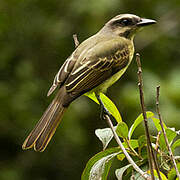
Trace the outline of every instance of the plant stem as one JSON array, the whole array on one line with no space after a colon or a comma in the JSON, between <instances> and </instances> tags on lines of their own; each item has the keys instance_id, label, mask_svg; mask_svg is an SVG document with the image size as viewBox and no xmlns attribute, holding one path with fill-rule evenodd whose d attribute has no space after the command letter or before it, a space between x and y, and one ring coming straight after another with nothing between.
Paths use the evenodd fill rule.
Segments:
<instances>
[{"instance_id":1,"label":"plant stem","mask_svg":"<svg viewBox=\"0 0 180 180\"><path fill-rule=\"evenodd\" d=\"M77 36L77 34L73 34L73 38L75 46L76 49L79 45L79 42Z\"/></svg>"},{"instance_id":2,"label":"plant stem","mask_svg":"<svg viewBox=\"0 0 180 180\"><path fill-rule=\"evenodd\" d=\"M127 145L130 150L131 153L132 151L132 155L133 153L135 157L136 156L142 160L142 157L131 147L130 142L128 139L123 140L125 141Z\"/></svg>"},{"instance_id":3,"label":"plant stem","mask_svg":"<svg viewBox=\"0 0 180 180\"><path fill-rule=\"evenodd\" d=\"M138 73L137 71L138 77L138 83L140 98L141 107L143 115L145 128L145 131L147 139L147 146L148 156L149 164L151 175L152 180L155 180L153 168L153 164L154 164L156 171L160 180L162 180L161 178L159 169L158 164L156 160L154 152L152 146L150 138L150 134L149 131L147 118L146 114L146 110L144 100L143 83L142 75L142 71L140 57L139 53L136 53L136 60L138 68Z\"/></svg>"},{"instance_id":4,"label":"plant stem","mask_svg":"<svg viewBox=\"0 0 180 180\"><path fill-rule=\"evenodd\" d=\"M113 133L115 139L118 144L126 157L129 162L137 172L139 172L144 179L151 180L149 176L147 175L149 174L147 174L139 168L127 152L122 143L120 139L115 131L112 123L110 118L106 113L105 116L104 116L107 121L107 122Z\"/></svg>"},{"instance_id":5,"label":"plant stem","mask_svg":"<svg viewBox=\"0 0 180 180\"><path fill-rule=\"evenodd\" d=\"M165 129L164 128L162 118L160 113L159 102L160 90L160 86L157 86L156 91L157 89L156 93L157 91L156 98L156 107L159 118L162 131L163 134L165 139L166 144L169 154L174 166L178 179L180 180L180 174L178 170L176 162L174 157L170 146L168 140Z\"/></svg>"},{"instance_id":6,"label":"plant stem","mask_svg":"<svg viewBox=\"0 0 180 180\"><path fill-rule=\"evenodd\" d=\"M120 139L115 130L110 118L111 115L104 105L102 100L101 99L99 95L96 95L97 99L98 100L101 107L102 112L101 113L100 117L102 118L100 119L106 119L107 122L113 133L115 139L117 143L120 147L130 164L133 166L136 171L140 173L141 176L145 179L150 180L150 179L149 175L142 171L136 164L130 156L123 145Z\"/></svg>"},{"instance_id":7,"label":"plant stem","mask_svg":"<svg viewBox=\"0 0 180 180\"><path fill-rule=\"evenodd\" d=\"M156 142L155 148L156 152L158 152L159 144L160 136L161 132L158 132Z\"/></svg>"}]
</instances>

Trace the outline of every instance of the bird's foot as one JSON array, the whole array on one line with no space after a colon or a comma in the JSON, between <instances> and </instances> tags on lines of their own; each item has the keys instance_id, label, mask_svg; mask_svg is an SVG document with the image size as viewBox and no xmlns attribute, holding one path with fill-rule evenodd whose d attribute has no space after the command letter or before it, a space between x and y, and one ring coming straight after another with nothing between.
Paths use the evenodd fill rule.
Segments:
<instances>
[{"instance_id":1,"label":"bird's foot","mask_svg":"<svg viewBox=\"0 0 180 180\"><path fill-rule=\"evenodd\" d=\"M101 99L99 95L98 94L97 98L100 104L100 110L101 108L100 113L100 118L104 120L105 119L105 115L111 116L111 114L105 106Z\"/></svg>"}]
</instances>

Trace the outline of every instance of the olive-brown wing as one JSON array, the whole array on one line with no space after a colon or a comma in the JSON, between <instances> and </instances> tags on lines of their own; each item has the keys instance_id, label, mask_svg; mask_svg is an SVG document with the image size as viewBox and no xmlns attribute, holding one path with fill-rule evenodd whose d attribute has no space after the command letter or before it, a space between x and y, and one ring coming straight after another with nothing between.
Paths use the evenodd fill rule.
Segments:
<instances>
[{"instance_id":1,"label":"olive-brown wing","mask_svg":"<svg viewBox=\"0 0 180 180\"><path fill-rule=\"evenodd\" d=\"M116 42L110 41L111 42L106 42L106 44L99 44L88 52L85 57L82 58L79 62L74 68L67 79L65 83L67 93L71 95L71 97L77 97L96 87L112 76L114 74L126 66L129 60L129 55L128 46L125 44L120 42Z\"/></svg>"}]
</instances>

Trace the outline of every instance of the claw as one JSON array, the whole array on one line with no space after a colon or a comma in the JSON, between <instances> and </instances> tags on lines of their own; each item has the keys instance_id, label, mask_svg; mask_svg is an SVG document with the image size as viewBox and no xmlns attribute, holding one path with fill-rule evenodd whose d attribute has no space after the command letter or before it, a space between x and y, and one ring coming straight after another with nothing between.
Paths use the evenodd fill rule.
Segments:
<instances>
[{"instance_id":1,"label":"claw","mask_svg":"<svg viewBox=\"0 0 180 180\"><path fill-rule=\"evenodd\" d=\"M101 109L100 113L100 117L101 119L105 119L104 116L106 115L111 116L111 114L105 106L101 99L99 95L97 95L97 98L100 104Z\"/></svg>"}]
</instances>

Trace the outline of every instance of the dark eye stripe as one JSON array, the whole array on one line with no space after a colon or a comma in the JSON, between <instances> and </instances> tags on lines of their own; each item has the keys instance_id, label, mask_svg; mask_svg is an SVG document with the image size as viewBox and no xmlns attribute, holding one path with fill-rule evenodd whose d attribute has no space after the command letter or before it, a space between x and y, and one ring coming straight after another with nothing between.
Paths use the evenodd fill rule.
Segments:
<instances>
[{"instance_id":1,"label":"dark eye stripe","mask_svg":"<svg viewBox=\"0 0 180 180\"><path fill-rule=\"evenodd\" d=\"M132 25L133 23L132 19L130 18L124 18L117 20L113 22L113 25L117 25L124 26Z\"/></svg>"}]
</instances>

